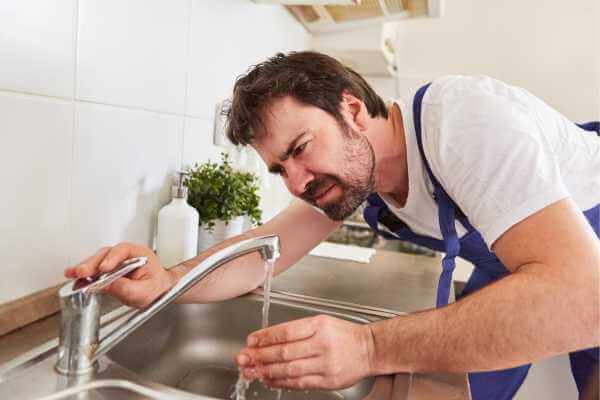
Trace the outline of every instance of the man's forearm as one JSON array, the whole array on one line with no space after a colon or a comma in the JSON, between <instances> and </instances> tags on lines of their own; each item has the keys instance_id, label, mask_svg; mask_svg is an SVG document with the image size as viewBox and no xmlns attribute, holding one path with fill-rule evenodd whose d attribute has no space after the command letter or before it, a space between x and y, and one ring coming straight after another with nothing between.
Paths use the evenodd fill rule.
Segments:
<instances>
[{"instance_id":1,"label":"man's forearm","mask_svg":"<svg viewBox=\"0 0 600 400\"><path fill-rule=\"evenodd\" d=\"M301 201L294 203L264 224L235 237L226 240L201 253L196 257L170 269L175 282L192 268L217 251L242 240L267 235L278 235L280 239L280 256L274 264L274 275L277 275L298 262L303 257L315 246L323 240L342 223L334 221L314 211L311 206ZM234 259L222 266L196 285L180 298L178 302L209 302L227 299L241 295L254 289L264 281L265 266L264 262L258 251Z\"/></svg>"},{"instance_id":2,"label":"man's forearm","mask_svg":"<svg viewBox=\"0 0 600 400\"><path fill-rule=\"evenodd\" d=\"M177 303L205 303L224 300L242 295L256 289L264 280L264 262L258 252L253 252L237 258L225 264L213 272L177 299ZM232 237L206 250L195 257L169 269L176 282L193 268L218 251L242 240L253 238L252 230L243 234Z\"/></svg>"},{"instance_id":3,"label":"man's forearm","mask_svg":"<svg viewBox=\"0 0 600 400\"><path fill-rule=\"evenodd\" d=\"M590 274L577 273L581 276L566 275L541 264L530 264L524 266L514 273L444 308L417 313L371 324L373 340L372 374L385 374L403 371L441 371L460 372L494 370L512 367L557 354L598 345L598 300L597 269L589 268Z\"/></svg>"}]
</instances>

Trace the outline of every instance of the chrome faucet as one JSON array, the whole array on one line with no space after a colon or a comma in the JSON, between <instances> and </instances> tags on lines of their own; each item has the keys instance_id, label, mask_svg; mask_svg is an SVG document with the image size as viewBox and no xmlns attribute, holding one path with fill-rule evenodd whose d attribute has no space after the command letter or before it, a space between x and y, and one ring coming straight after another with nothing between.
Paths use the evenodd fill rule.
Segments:
<instances>
[{"instance_id":1,"label":"chrome faucet","mask_svg":"<svg viewBox=\"0 0 600 400\"><path fill-rule=\"evenodd\" d=\"M148 261L144 256L125 261L118 269L91 279L80 279L63 286L59 292L61 311L60 337L56 370L63 375L78 375L90 373L94 370L97 360L141 325L209 274L229 261L258 250L264 260L272 262L279 257L280 242L278 235L269 235L240 241L214 253L189 271L169 290L148 307L135 313L126 321L99 340L100 314L100 300L99 291L117 279L144 265Z\"/></svg>"}]
</instances>

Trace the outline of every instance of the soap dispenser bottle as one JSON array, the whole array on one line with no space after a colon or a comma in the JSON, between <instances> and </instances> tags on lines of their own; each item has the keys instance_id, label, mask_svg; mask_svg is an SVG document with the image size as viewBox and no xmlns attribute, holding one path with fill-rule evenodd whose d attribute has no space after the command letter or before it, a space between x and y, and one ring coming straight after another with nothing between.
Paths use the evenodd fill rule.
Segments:
<instances>
[{"instance_id":1,"label":"soap dispenser bottle","mask_svg":"<svg viewBox=\"0 0 600 400\"><path fill-rule=\"evenodd\" d=\"M197 247L199 220L199 215L197 211L187 203L187 193L188 189L185 185L185 172L179 171L175 173L172 188L172 198L171 202L162 208L158 214L158 218L156 244L156 251L162 265L168 268L178 264L197 255Z\"/></svg>"}]
</instances>

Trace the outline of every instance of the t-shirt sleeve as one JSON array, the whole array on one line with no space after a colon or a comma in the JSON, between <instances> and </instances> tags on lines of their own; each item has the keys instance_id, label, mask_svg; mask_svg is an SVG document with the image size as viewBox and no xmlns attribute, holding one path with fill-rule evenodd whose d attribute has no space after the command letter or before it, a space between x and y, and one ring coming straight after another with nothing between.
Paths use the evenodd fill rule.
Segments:
<instances>
[{"instance_id":1,"label":"t-shirt sleeve","mask_svg":"<svg viewBox=\"0 0 600 400\"><path fill-rule=\"evenodd\" d=\"M545 140L535 120L535 115L523 104L500 94L476 88L471 91L467 90L459 96L444 96L437 102L433 102L423 108L424 128L424 142L425 152L433 172L444 188L480 233L489 247L506 231L512 226L547 206L569 196L560 174L560 169L549 141ZM432 118L439 122L428 124L425 118Z\"/></svg>"}]
</instances>

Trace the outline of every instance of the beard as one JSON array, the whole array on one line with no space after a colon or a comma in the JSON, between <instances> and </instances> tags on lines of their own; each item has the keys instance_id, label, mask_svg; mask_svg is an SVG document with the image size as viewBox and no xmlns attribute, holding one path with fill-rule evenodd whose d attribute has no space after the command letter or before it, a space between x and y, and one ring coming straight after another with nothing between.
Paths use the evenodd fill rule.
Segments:
<instances>
[{"instance_id":1,"label":"beard","mask_svg":"<svg viewBox=\"0 0 600 400\"><path fill-rule=\"evenodd\" d=\"M340 221L351 216L375 189L375 158L373 149L370 142L363 136L346 125L342 127L344 139L343 149L343 165L339 166L344 170L338 175L324 175L316 178L308 184L306 190L301 197L314 206L321 209L331 220ZM317 205L315 199L329 189L335 185L343 191L339 199L333 199L321 206Z\"/></svg>"}]
</instances>

